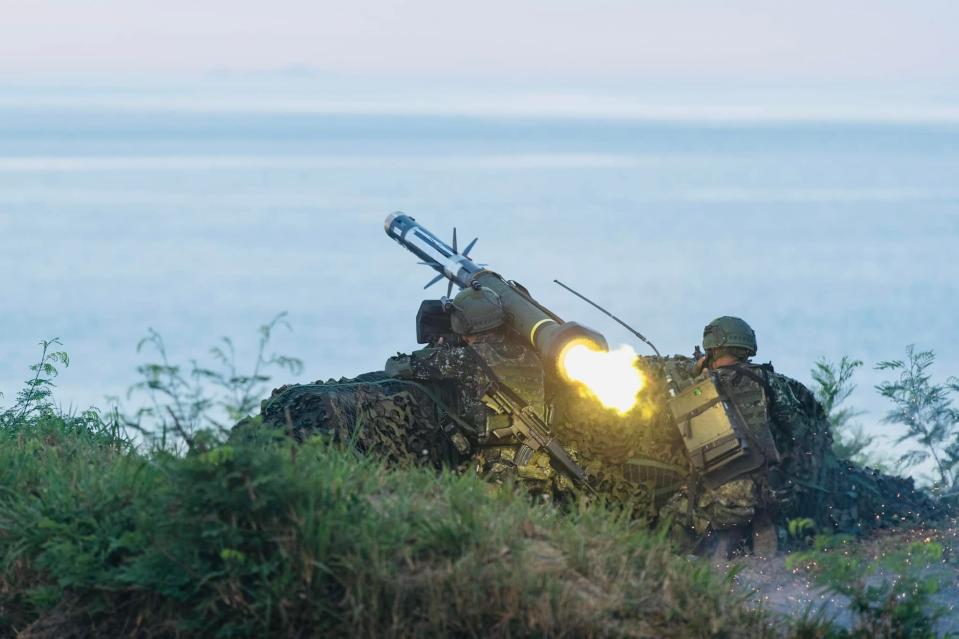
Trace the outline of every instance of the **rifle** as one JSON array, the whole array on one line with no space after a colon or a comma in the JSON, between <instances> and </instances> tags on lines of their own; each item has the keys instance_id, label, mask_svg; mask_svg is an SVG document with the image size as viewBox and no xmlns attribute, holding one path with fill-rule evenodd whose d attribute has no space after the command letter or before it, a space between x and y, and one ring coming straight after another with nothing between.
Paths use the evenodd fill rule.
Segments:
<instances>
[{"instance_id":1,"label":"rifle","mask_svg":"<svg viewBox=\"0 0 959 639\"><path fill-rule=\"evenodd\" d=\"M518 467L528 464L534 452L543 448L553 464L580 483L590 494L597 495L589 483L585 472L569 455L552 434L549 427L529 405L510 388L494 380L484 395L484 402L497 413L509 415L510 426L494 430L492 434L499 439L513 435L521 442L513 461Z\"/></svg>"}]
</instances>

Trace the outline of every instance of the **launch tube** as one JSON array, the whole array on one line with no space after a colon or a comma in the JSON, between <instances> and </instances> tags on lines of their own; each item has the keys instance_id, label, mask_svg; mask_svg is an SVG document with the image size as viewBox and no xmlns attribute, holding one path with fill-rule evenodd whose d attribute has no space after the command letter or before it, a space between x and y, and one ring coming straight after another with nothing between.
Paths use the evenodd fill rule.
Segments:
<instances>
[{"instance_id":1,"label":"launch tube","mask_svg":"<svg viewBox=\"0 0 959 639\"><path fill-rule=\"evenodd\" d=\"M586 342L592 349L604 351L608 350L606 339L599 333L575 322L566 322L534 299L524 287L486 268L480 266L467 256L459 253L409 216L397 211L386 218L385 227L387 235L416 255L425 264L461 288L472 286L482 286L490 289L498 294L503 304L509 327L538 351L542 357L556 365L564 347L574 342Z\"/></svg>"}]
</instances>

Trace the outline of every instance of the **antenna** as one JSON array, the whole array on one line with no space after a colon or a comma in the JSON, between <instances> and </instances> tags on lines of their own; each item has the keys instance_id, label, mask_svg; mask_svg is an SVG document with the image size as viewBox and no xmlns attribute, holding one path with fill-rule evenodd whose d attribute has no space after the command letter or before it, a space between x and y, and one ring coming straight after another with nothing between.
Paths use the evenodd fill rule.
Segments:
<instances>
[{"instance_id":1,"label":"antenna","mask_svg":"<svg viewBox=\"0 0 959 639\"><path fill-rule=\"evenodd\" d=\"M553 279L555 283L578 297L603 313L625 328L640 340L650 346L658 358L663 358L653 343L640 333L622 320L580 293L556 279Z\"/></svg>"}]
</instances>

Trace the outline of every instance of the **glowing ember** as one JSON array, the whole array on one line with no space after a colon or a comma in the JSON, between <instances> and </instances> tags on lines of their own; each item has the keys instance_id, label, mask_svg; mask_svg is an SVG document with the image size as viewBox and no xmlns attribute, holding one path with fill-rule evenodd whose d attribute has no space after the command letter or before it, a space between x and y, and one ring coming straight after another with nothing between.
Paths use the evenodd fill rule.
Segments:
<instances>
[{"instance_id":1,"label":"glowing ember","mask_svg":"<svg viewBox=\"0 0 959 639\"><path fill-rule=\"evenodd\" d=\"M559 357L560 369L568 380L581 383L591 395L597 399L606 407L624 414L634 407L637 401L637 395L643 387L645 382L641 373L635 366L637 355L631 347L625 345L613 351L606 352L594 350L586 342L573 342L564 348Z\"/></svg>"}]
</instances>

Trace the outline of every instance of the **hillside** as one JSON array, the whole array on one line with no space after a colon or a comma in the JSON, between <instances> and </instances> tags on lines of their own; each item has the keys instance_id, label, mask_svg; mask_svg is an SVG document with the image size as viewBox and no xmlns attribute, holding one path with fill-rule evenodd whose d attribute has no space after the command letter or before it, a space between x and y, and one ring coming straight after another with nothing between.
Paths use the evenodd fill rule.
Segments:
<instances>
[{"instance_id":1,"label":"hillside","mask_svg":"<svg viewBox=\"0 0 959 639\"><path fill-rule=\"evenodd\" d=\"M471 475L438 474L422 469L393 469L314 439L299 447L272 433L258 430L249 440L228 443L200 436L186 455L139 451L92 413L71 417L48 412L15 422L8 416L0 441L0 552L5 560L0 578L0 635L28 637L450 636L795 637L846 636L824 621L794 619L786 625L774 611L757 609L748 592L733 585L742 578L715 570L704 561L676 554L665 536L629 521L615 508L582 505L563 511L550 504L535 503L509 486L494 487ZM928 618L911 608L901 621L919 631ZM884 605L894 612L909 602L893 598Z\"/></svg>"}]
</instances>

